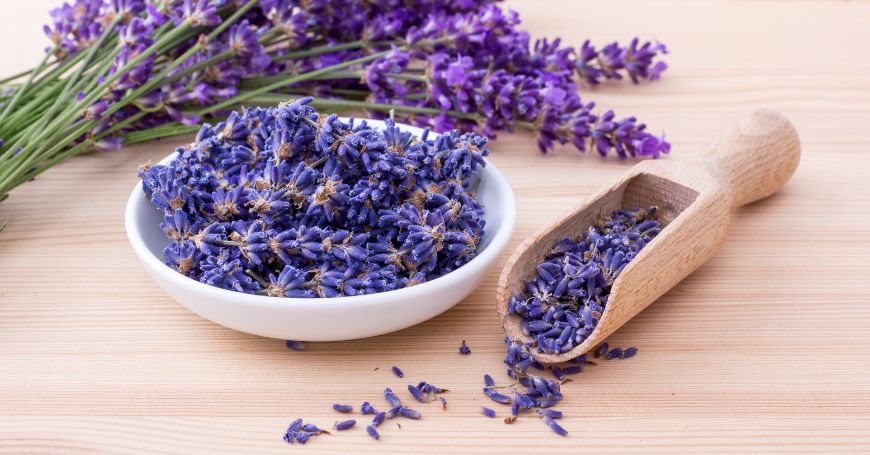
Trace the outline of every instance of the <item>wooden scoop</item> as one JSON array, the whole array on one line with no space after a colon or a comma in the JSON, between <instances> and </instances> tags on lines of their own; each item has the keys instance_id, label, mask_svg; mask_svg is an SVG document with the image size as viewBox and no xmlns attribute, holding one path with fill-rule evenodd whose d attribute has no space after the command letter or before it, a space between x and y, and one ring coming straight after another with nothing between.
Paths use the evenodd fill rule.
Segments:
<instances>
[{"instance_id":1,"label":"wooden scoop","mask_svg":"<svg viewBox=\"0 0 870 455\"><path fill-rule=\"evenodd\" d=\"M800 143L795 129L785 116L770 110L755 110L742 115L712 141L708 152L699 159L644 161L634 166L612 184L593 195L573 211L524 241L508 261L500 277L497 292L497 309L506 334L516 340L533 341L522 332L520 316L507 314L508 299L536 275L536 267L561 239L578 237L601 215L608 215L618 208L641 208L652 205L658 206L659 221L666 227L627 266L615 281L604 311L594 331L583 343L562 354L532 353L539 362L548 364L567 361L589 351L710 258L718 249L726 236L731 211L776 192L794 173L800 159Z\"/></svg>"}]
</instances>

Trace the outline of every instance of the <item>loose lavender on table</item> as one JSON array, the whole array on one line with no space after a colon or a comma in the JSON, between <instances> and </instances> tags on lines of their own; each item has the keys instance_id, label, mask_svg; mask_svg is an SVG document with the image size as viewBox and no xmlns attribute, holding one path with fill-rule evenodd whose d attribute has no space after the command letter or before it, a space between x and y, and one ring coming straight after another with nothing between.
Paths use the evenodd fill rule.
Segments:
<instances>
[{"instance_id":1,"label":"loose lavender on table","mask_svg":"<svg viewBox=\"0 0 870 455\"><path fill-rule=\"evenodd\" d=\"M522 332L535 340L535 348L538 352L555 353L566 352L585 341L595 328L606 307L612 285L627 265L663 229L656 219L657 207L649 207L645 209L621 209L601 218L576 240L566 239L559 242L537 267L537 275L509 300L508 313L522 318ZM625 356L619 352L610 353L605 345L603 353L599 347L598 355L606 355L610 358Z\"/></svg>"},{"instance_id":2,"label":"loose lavender on table","mask_svg":"<svg viewBox=\"0 0 870 455\"><path fill-rule=\"evenodd\" d=\"M459 352L464 355L467 355L471 353L471 350L468 345L467 345L465 340L462 340L461 344L459 348Z\"/></svg>"},{"instance_id":3,"label":"loose lavender on table","mask_svg":"<svg viewBox=\"0 0 870 455\"><path fill-rule=\"evenodd\" d=\"M423 283L461 267L475 256L484 228L483 209L471 188L487 154L486 139L476 134L453 132L432 139L426 131L418 138L388 122L385 131L372 130L365 122L343 122L334 115L321 115L309 105L311 97L277 107L235 112L218 125L203 124L194 143L178 149L176 158L166 165L144 166L139 172L147 198L166 216L161 225L170 242L164 253L165 263L185 276L222 289L280 297L336 297L378 293Z\"/></svg>"}]
</instances>

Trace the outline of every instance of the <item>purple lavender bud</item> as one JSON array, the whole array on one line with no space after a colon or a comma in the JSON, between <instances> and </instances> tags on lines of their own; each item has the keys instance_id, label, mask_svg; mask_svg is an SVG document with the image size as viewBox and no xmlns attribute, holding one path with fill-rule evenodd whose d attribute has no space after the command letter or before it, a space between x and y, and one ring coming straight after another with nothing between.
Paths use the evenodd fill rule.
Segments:
<instances>
[{"instance_id":1,"label":"purple lavender bud","mask_svg":"<svg viewBox=\"0 0 870 455\"><path fill-rule=\"evenodd\" d=\"M334 429L338 431L343 431L351 428L356 424L356 420L352 419L351 419L343 421L339 422L338 422L334 425Z\"/></svg>"},{"instance_id":2,"label":"purple lavender bud","mask_svg":"<svg viewBox=\"0 0 870 455\"><path fill-rule=\"evenodd\" d=\"M484 377L484 381L486 386L489 387L495 386L495 382L491 376L489 374L485 374Z\"/></svg>"},{"instance_id":3,"label":"purple lavender bud","mask_svg":"<svg viewBox=\"0 0 870 455\"><path fill-rule=\"evenodd\" d=\"M314 424L307 423L309 424L304 424L301 428L302 431L304 431L317 434L324 433L329 434L329 432L325 430L321 429Z\"/></svg>"},{"instance_id":4,"label":"purple lavender bud","mask_svg":"<svg viewBox=\"0 0 870 455\"><path fill-rule=\"evenodd\" d=\"M610 345L606 342L604 342L596 349L595 353L595 357L601 357L605 355L608 351Z\"/></svg>"},{"instance_id":5,"label":"purple lavender bud","mask_svg":"<svg viewBox=\"0 0 870 455\"><path fill-rule=\"evenodd\" d=\"M550 416L544 415L543 418L544 423L553 431L558 434L562 436L567 436L568 432L554 421Z\"/></svg>"},{"instance_id":6,"label":"purple lavender bud","mask_svg":"<svg viewBox=\"0 0 870 455\"><path fill-rule=\"evenodd\" d=\"M557 366L553 366L555 367L552 367L552 372L555 377L560 381L565 379L565 374L563 369Z\"/></svg>"},{"instance_id":7,"label":"purple lavender bud","mask_svg":"<svg viewBox=\"0 0 870 455\"><path fill-rule=\"evenodd\" d=\"M485 388L483 390L486 395L492 400L498 403L505 404L510 404L512 401L510 397L506 395L497 392L491 389Z\"/></svg>"},{"instance_id":8,"label":"purple lavender bud","mask_svg":"<svg viewBox=\"0 0 870 455\"><path fill-rule=\"evenodd\" d=\"M363 415L377 414L378 412L370 403L366 401L361 406L360 410Z\"/></svg>"},{"instance_id":9,"label":"purple lavender bud","mask_svg":"<svg viewBox=\"0 0 870 455\"><path fill-rule=\"evenodd\" d=\"M392 369L392 371L397 377L402 378L404 377L404 374L402 370L398 367L397 366L393 366Z\"/></svg>"},{"instance_id":10,"label":"purple lavender bud","mask_svg":"<svg viewBox=\"0 0 870 455\"><path fill-rule=\"evenodd\" d=\"M296 441L303 445L313 436L315 436L315 433L303 431L301 431L296 434Z\"/></svg>"},{"instance_id":11,"label":"purple lavender bud","mask_svg":"<svg viewBox=\"0 0 870 455\"><path fill-rule=\"evenodd\" d=\"M636 355L638 351L638 348L634 347L629 347L623 351L621 356L620 357L621 359L625 359L630 358Z\"/></svg>"},{"instance_id":12,"label":"purple lavender bud","mask_svg":"<svg viewBox=\"0 0 870 455\"><path fill-rule=\"evenodd\" d=\"M385 388L384 395L391 407L397 407L401 406L401 402L399 398L394 394L390 388Z\"/></svg>"},{"instance_id":13,"label":"purple lavender bud","mask_svg":"<svg viewBox=\"0 0 870 455\"><path fill-rule=\"evenodd\" d=\"M566 367L562 369L562 373L566 375L568 375L577 374L582 372L582 366L578 365L572 365Z\"/></svg>"},{"instance_id":14,"label":"purple lavender bud","mask_svg":"<svg viewBox=\"0 0 870 455\"><path fill-rule=\"evenodd\" d=\"M415 399L419 402L424 403L427 401L425 396L424 396L422 391L417 387L413 385L408 385L408 390Z\"/></svg>"},{"instance_id":15,"label":"purple lavender bud","mask_svg":"<svg viewBox=\"0 0 870 455\"><path fill-rule=\"evenodd\" d=\"M306 349L306 347L305 343L298 341L291 340L287 340L285 343L286 347L297 351L302 351Z\"/></svg>"},{"instance_id":16,"label":"purple lavender bud","mask_svg":"<svg viewBox=\"0 0 870 455\"><path fill-rule=\"evenodd\" d=\"M462 340L461 344L459 348L459 352L464 355L467 355L471 353L471 351L467 344L465 340Z\"/></svg>"},{"instance_id":17,"label":"purple lavender bud","mask_svg":"<svg viewBox=\"0 0 870 455\"><path fill-rule=\"evenodd\" d=\"M607 360L609 360L622 357L624 351L620 348L617 347L612 349L606 353L605 358Z\"/></svg>"},{"instance_id":18,"label":"purple lavender bud","mask_svg":"<svg viewBox=\"0 0 870 455\"><path fill-rule=\"evenodd\" d=\"M392 419L398 415L403 407L400 405L401 406L396 406L388 410L385 414L386 418Z\"/></svg>"},{"instance_id":19,"label":"purple lavender bud","mask_svg":"<svg viewBox=\"0 0 870 455\"><path fill-rule=\"evenodd\" d=\"M283 437L284 441L290 444L294 443L296 436L299 430L303 423L303 421L301 418L297 418L290 424Z\"/></svg>"},{"instance_id":20,"label":"purple lavender bud","mask_svg":"<svg viewBox=\"0 0 870 455\"><path fill-rule=\"evenodd\" d=\"M495 418L496 416L496 411L490 408L485 407L481 407L481 414L482 414L490 418Z\"/></svg>"},{"instance_id":21,"label":"purple lavender bud","mask_svg":"<svg viewBox=\"0 0 870 455\"><path fill-rule=\"evenodd\" d=\"M404 417L411 419L420 419L421 415L419 411L410 408L402 407L399 410L399 414Z\"/></svg>"},{"instance_id":22,"label":"purple lavender bud","mask_svg":"<svg viewBox=\"0 0 870 455\"><path fill-rule=\"evenodd\" d=\"M447 400L443 397L439 397L440 402L441 400L442 405L442 409L446 409L447 407Z\"/></svg>"},{"instance_id":23,"label":"purple lavender bud","mask_svg":"<svg viewBox=\"0 0 870 455\"><path fill-rule=\"evenodd\" d=\"M386 417L386 412L378 412L373 419L371 425L374 427L379 427Z\"/></svg>"},{"instance_id":24,"label":"purple lavender bud","mask_svg":"<svg viewBox=\"0 0 870 455\"><path fill-rule=\"evenodd\" d=\"M351 405L343 404L339 404L337 403L332 405L332 407L335 411L343 413L349 413L353 411L353 406Z\"/></svg>"},{"instance_id":25,"label":"purple lavender bud","mask_svg":"<svg viewBox=\"0 0 870 455\"><path fill-rule=\"evenodd\" d=\"M379 440L380 436L378 432L374 426L370 425L366 427L366 430L368 434L372 439Z\"/></svg>"},{"instance_id":26,"label":"purple lavender bud","mask_svg":"<svg viewBox=\"0 0 870 455\"><path fill-rule=\"evenodd\" d=\"M563 417L563 413L561 411L549 409L540 409L536 412L542 416L544 416L548 417L552 419L560 419Z\"/></svg>"}]
</instances>

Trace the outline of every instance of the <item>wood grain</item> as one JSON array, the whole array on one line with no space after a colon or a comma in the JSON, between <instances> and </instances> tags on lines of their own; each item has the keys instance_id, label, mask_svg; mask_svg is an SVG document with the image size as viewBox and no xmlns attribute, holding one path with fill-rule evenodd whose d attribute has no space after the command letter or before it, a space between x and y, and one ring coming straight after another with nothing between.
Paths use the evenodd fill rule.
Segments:
<instances>
[{"instance_id":1,"label":"wood grain","mask_svg":"<svg viewBox=\"0 0 870 455\"><path fill-rule=\"evenodd\" d=\"M665 79L650 85L607 84L583 94L603 106L645 120L654 131L667 130L675 158L699 156L712 133L742 110L765 105L788 114L801 134L803 156L796 174L779 193L736 211L723 248L707 263L612 336L613 343L640 347L637 358L590 368L565 387L568 438L559 438L532 418L510 426L480 416L482 373L501 375L502 334L494 303L497 269L473 295L436 319L403 331L362 341L314 344L305 352L288 351L281 342L236 333L197 318L164 295L138 265L123 233L122 209L139 163L164 156L173 145L164 141L105 155L76 158L17 190L0 207L0 219L10 220L0 237L0 453L285 453L296 450L323 453L721 453L870 452L870 214L870 27L870 3L858 1L650 1L598 2L511 0L533 36L560 36L575 45L587 37L598 43L637 36L661 38L672 50ZM540 157L530 136L503 134L493 145L493 160L512 182L519 200L519 221L511 248L627 169L630 164L600 159L565 149ZM328 407L334 402L378 402L384 386L400 389L419 378L450 388L449 407L423 406L424 420L384 428L381 442L370 441L360 428L340 436L322 437L303 449L283 445L282 429L297 415L327 426L337 417ZM45 42L39 27L55 0L33 0L6 4L0 22L0 72L6 74L34 63ZM387 371L394 363L406 371L404 382ZM465 358L456 352L462 338L474 352Z\"/></svg>"}]
</instances>

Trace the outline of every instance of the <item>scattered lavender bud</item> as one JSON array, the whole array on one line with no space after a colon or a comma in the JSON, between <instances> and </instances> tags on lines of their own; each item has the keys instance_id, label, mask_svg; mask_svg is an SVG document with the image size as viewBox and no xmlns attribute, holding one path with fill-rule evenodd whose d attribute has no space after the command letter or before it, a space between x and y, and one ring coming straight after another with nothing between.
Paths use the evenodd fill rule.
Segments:
<instances>
[{"instance_id":1,"label":"scattered lavender bud","mask_svg":"<svg viewBox=\"0 0 870 455\"><path fill-rule=\"evenodd\" d=\"M392 369L392 371L397 377L402 378L404 377L404 374L402 370L398 367L397 366L393 366Z\"/></svg>"},{"instance_id":2,"label":"scattered lavender bud","mask_svg":"<svg viewBox=\"0 0 870 455\"><path fill-rule=\"evenodd\" d=\"M320 428L313 424L307 423L309 424L304 424L301 428L301 430L312 433L319 434L323 433L328 434L329 434L329 432Z\"/></svg>"},{"instance_id":3,"label":"scattered lavender bud","mask_svg":"<svg viewBox=\"0 0 870 455\"><path fill-rule=\"evenodd\" d=\"M377 414L377 410L368 402L366 400L361 406L360 410L363 415Z\"/></svg>"},{"instance_id":4,"label":"scattered lavender bud","mask_svg":"<svg viewBox=\"0 0 870 455\"><path fill-rule=\"evenodd\" d=\"M372 439L379 440L380 436L378 432L374 426L370 425L366 427L366 430L368 434Z\"/></svg>"},{"instance_id":5,"label":"scattered lavender bud","mask_svg":"<svg viewBox=\"0 0 870 455\"><path fill-rule=\"evenodd\" d=\"M391 419L397 416L403 407L400 405L401 406L396 406L387 411L386 412L386 417Z\"/></svg>"},{"instance_id":6,"label":"scattered lavender bud","mask_svg":"<svg viewBox=\"0 0 870 455\"><path fill-rule=\"evenodd\" d=\"M536 412L539 414L543 417L544 416L548 417L552 419L560 419L563 417L563 413L561 411L549 409L540 409Z\"/></svg>"},{"instance_id":7,"label":"scattered lavender bud","mask_svg":"<svg viewBox=\"0 0 870 455\"><path fill-rule=\"evenodd\" d=\"M399 410L399 414L404 417L411 419L420 419L421 415L419 411L410 408L402 407Z\"/></svg>"},{"instance_id":8,"label":"scattered lavender bud","mask_svg":"<svg viewBox=\"0 0 870 455\"><path fill-rule=\"evenodd\" d=\"M554 421L550 416L544 415L543 418L544 423L553 431L558 434L562 436L567 436L568 432Z\"/></svg>"},{"instance_id":9,"label":"scattered lavender bud","mask_svg":"<svg viewBox=\"0 0 870 455\"><path fill-rule=\"evenodd\" d=\"M446 409L447 407L447 400L443 397L439 397L440 400L442 404L442 409Z\"/></svg>"},{"instance_id":10,"label":"scattered lavender bud","mask_svg":"<svg viewBox=\"0 0 870 455\"><path fill-rule=\"evenodd\" d=\"M471 353L471 351L465 340L462 340L461 344L459 348L459 352L464 355L467 355Z\"/></svg>"},{"instance_id":11,"label":"scattered lavender bud","mask_svg":"<svg viewBox=\"0 0 870 455\"><path fill-rule=\"evenodd\" d=\"M638 351L638 348L634 347L630 347L630 348L625 349L620 357L622 359L627 359L632 357L636 355Z\"/></svg>"},{"instance_id":12,"label":"scattered lavender bud","mask_svg":"<svg viewBox=\"0 0 870 455\"><path fill-rule=\"evenodd\" d=\"M565 378L565 374L563 369L557 366L555 366L551 368L553 375L559 380L564 380Z\"/></svg>"},{"instance_id":13,"label":"scattered lavender bud","mask_svg":"<svg viewBox=\"0 0 870 455\"><path fill-rule=\"evenodd\" d=\"M356 420L352 419L351 419L343 421L339 422L338 422L334 425L334 429L338 431L343 431L351 428L356 424Z\"/></svg>"},{"instance_id":14,"label":"scattered lavender bud","mask_svg":"<svg viewBox=\"0 0 870 455\"><path fill-rule=\"evenodd\" d=\"M419 402L424 403L426 402L426 399L423 393L420 389L415 386L411 384L408 385L408 390L413 397Z\"/></svg>"},{"instance_id":15,"label":"scattered lavender bud","mask_svg":"<svg viewBox=\"0 0 870 455\"><path fill-rule=\"evenodd\" d=\"M380 426L386 417L386 412L378 412L375 416L372 421L371 426L376 427Z\"/></svg>"},{"instance_id":16,"label":"scattered lavender bud","mask_svg":"<svg viewBox=\"0 0 870 455\"><path fill-rule=\"evenodd\" d=\"M496 416L496 411L490 408L485 407L481 407L481 414L482 414L490 418L495 418Z\"/></svg>"},{"instance_id":17,"label":"scattered lavender bud","mask_svg":"<svg viewBox=\"0 0 870 455\"><path fill-rule=\"evenodd\" d=\"M562 369L562 373L566 375L570 375L577 374L581 373L583 371L582 366L578 365L572 365L566 367Z\"/></svg>"},{"instance_id":18,"label":"scattered lavender bud","mask_svg":"<svg viewBox=\"0 0 870 455\"><path fill-rule=\"evenodd\" d=\"M297 433L303 424L303 420L301 418L297 418L290 424L283 437L284 441L292 445L295 440Z\"/></svg>"},{"instance_id":19,"label":"scattered lavender bud","mask_svg":"<svg viewBox=\"0 0 870 455\"><path fill-rule=\"evenodd\" d=\"M315 433L303 431L301 431L297 433L296 437L296 441L303 445L313 436L315 436Z\"/></svg>"},{"instance_id":20,"label":"scattered lavender bud","mask_svg":"<svg viewBox=\"0 0 870 455\"><path fill-rule=\"evenodd\" d=\"M606 356L605 354L605 359L608 360L619 358L620 358L624 355L623 353L624 351L620 348L616 347L607 352Z\"/></svg>"},{"instance_id":21,"label":"scattered lavender bud","mask_svg":"<svg viewBox=\"0 0 870 455\"><path fill-rule=\"evenodd\" d=\"M349 413L353 411L353 407L352 405L342 404L337 404L337 403L332 405L332 407L335 411L343 413Z\"/></svg>"},{"instance_id":22,"label":"scattered lavender bud","mask_svg":"<svg viewBox=\"0 0 870 455\"><path fill-rule=\"evenodd\" d=\"M391 406L392 407L397 407L401 406L401 402L399 398L394 394L390 388L386 388L384 392L384 395L386 399Z\"/></svg>"},{"instance_id":23,"label":"scattered lavender bud","mask_svg":"<svg viewBox=\"0 0 870 455\"><path fill-rule=\"evenodd\" d=\"M306 349L306 346L304 342L291 340L287 340L285 343L286 347L297 351L302 351Z\"/></svg>"},{"instance_id":24,"label":"scattered lavender bud","mask_svg":"<svg viewBox=\"0 0 870 455\"><path fill-rule=\"evenodd\" d=\"M594 354L596 358L604 356L608 351L609 347L609 345L607 342L603 342L596 350Z\"/></svg>"},{"instance_id":25,"label":"scattered lavender bud","mask_svg":"<svg viewBox=\"0 0 870 455\"><path fill-rule=\"evenodd\" d=\"M489 374L485 374L484 377L484 381L486 386L489 387L495 386L495 382L494 380Z\"/></svg>"},{"instance_id":26,"label":"scattered lavender bud","mask_svg":"<svg viewBox=\"0 0 870 455\"><path fill-rule=\"evenodd\" d=\"M495 391L488 388L484 388L483 391L489 398L498 403L505 404L510 404L512 401L510 397Z\"/></svg>"}]
</instances>

